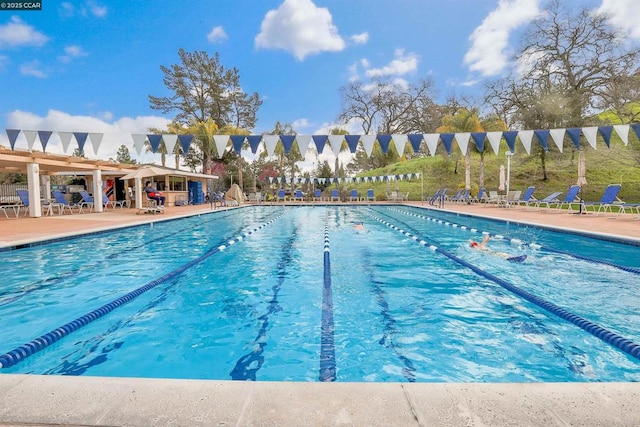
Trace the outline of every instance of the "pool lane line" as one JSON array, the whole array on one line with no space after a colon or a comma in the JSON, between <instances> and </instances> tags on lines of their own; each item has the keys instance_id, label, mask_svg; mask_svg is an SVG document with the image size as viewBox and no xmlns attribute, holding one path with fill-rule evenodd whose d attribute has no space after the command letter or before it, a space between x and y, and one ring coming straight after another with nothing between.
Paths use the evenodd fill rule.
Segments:
<instances>
[{"instance_id":1,"label":"pool lane line","mask_svg":"<svg viewBox=\"0 0 640 427\"><path fill-rule=\"evenodd\" d=\"M99 308L76 319L45 334L0 356L0 369L12 366L35 353L40 351L58 341L64 337L109 313L119 307L127 303L151 289L176 277L188 269L217 253L249 237L254 233L280 219L284 215L282 214L251 230L242 233L234 238L225 241L218 246L213 247L203 254L186 264L148 283L141 287L122 296Z\"/></svg>"},{"instance_id":2,"label":"pool lane line","mask_svg":"<svg viewBox=\"0 0 640 427\"><path fill-rule=\"evenodd\" d=\"M94 263L84 263L77 268L72 270L68 270L43 279L41 279L30 285L23 285L22 289L7 290L0 292L0 306L5 306L31 293L51 286L60 283L69 278L78 274L82 271L88 270L103 263L105 261L98 261ZM124 249L106 256L105 259L112 259L123 254L140 248L146 245L166 238L174 235L183 233L186 230L184 229L174 233L164 234L160 237L149 240L133 247ZM218 217L205 222L201 222L187 229L192 229L204 224L219 219L223 219ZM146 225L138 225L135 227L145 227ZM2 299L5 295L12 295L9 297ZM122 229L117 230L122 232Z\"/></svg>"},{"instance_id":3,"label":"pool lane line","mask_svg":"<svg viewBox=\"0 0 640 427\"><path fill-rule=\"evenodd\" d=\"M581 255L544 246L533 243L525 242L519 239L492 233L452 222L435 217L425 216L411 212L398 209L394 209L388 208L389 210L420 218L443 225L470 231L473 233L480 233L484 235L488 235L497 240L504 240L512 244L516 244L530 247L533 249L543 250L549 252L568 256L585 261L597 264L605 265L613 267L633 274L640 275L640 268L622 265Z\"/></svg>"},{"instance_id":4,"label":"pool lane line","mask_svg":"<svg viewBox=\"0 0 640 427\"><path fill-rule=\"evenodd\" d=\"M270 318L271 315L281 311L278 299L280 289L285 282L287 266L291 263L292 259L293 246L297 239L297 230L294 229L292 234L289 238L282 246L282 251L281 258L277 265L277 282L272 288L273 293L271 299L268 304L267 312L258 317L261 322L259 330L257 335L253 342L252 351L239 358L230 374L232 380L249 380L256 381L256 373L262 366L264 362L264 349L267 344L266 336Z\"/></svg>"},{"instance_id":5,"label":"pool lane line","mask_svg":"<svg viewBox=\"0 0 640 427\"><path fill-rule=\"evenodd\" d=\"M485 271L474 265L433 244L429 243L423 239L380 218L370 215L374 219L390 228L399 232L409 238L413 240L435 252L445 256L457 263L472 270L477 274L488 279L515 294L553 314L577 326L596 337L635 358L640 360L640 345L585 319L514 285L490 273Z\"/></svg>"},{"instance_id":6,"label":"pool lane line","mask_svg":"<svg viewBox=\"0 0 640 427\"><path fill-rule=\"evenodd\" d=\"M402 370L402 374L408 382L416 382L415 372L416 370L411 360L399 351L400 347L393 339L396 331L394 327L396 320L389 312L389 304L384 295L385 292L378 282L374 280L372 270L370 267L370 252L365 249L362 259L368 261L365 265L369 278L369 282L371 283L376 300L378 304L381 308L380 313L383 319L383 335L378 344L387 348L392 351L395 355L405 366Z\"/></svg>"},{"instance_id":7,"label":"pool lane line","mask_svg":"<svg viewBox=\"0 0 640 427\"><path fill-rule=\"evenodd\" d=\"M334 314L332 294L330 254L329 225L328 211L325 219L324 236L323 260L324 268L323 285L322 302L321 335L320 365L319 380L322 382L332 382L336 380L335 342L334 333Z\"/></svg>"}]
</instances>

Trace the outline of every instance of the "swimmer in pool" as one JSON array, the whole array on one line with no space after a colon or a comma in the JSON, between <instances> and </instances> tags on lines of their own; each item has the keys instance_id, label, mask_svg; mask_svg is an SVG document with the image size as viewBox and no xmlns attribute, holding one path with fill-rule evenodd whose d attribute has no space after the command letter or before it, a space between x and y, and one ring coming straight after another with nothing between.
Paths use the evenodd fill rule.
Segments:
<instances>
[{"instance_id":1,"label":"swimmer in pool","mask_svg":"<svg viewBox=\"0 0 640 427\"><path fill-rule=\"evenodd\" d=\"M470 247L475 250L484 251L500 257L512 262L522 262L527 256L525 255L515 256L502 252L497 252L492 250L487 247L487 244L490 239L490 235L488 234L484 237L483 241L479 243L473 240L470 241Z\"/></svg>"},{"instance_id":2,"label":"swimmer in pool","mask_svg":"<svg viewBox=\"0 0 640 427\"><path fill-rule=\"evenodd\" d=\"M361 233L361 232L365 232L367 231L363 223L361 222L357 222L353 227L354 231Z\"/></svg>"}]
</instances>

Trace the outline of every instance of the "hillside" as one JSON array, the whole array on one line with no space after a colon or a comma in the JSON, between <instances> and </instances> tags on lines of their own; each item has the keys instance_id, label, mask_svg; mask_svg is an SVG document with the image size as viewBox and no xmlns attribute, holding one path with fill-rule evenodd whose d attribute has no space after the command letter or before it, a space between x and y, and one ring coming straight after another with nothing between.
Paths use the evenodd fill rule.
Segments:
<instances>
[{"instance_id":1,"label":"hillside","mask_svg":"<svg viewBox=\"0 0 640 427\"><path fill-rule=\"evenodd\" d=\"M403 193L410 192L410 200L420 200L423 193L425 198L432 194L439 188L447 187L449 194L455 194L458 188L464 188L464 159L456 149L450 157L440 152L434 157L417 158L396 163L385 168L368 171L357 176L373 176L415 173L424 173L424 179L386 183L355 184L348 186L365 192L367 188L373 188L379 201L384 199L388 191L397 189ZM611 144L610 150L602 143L596 151L588 145L584 147L587 169L586 178L588 183L583 188L582 196L584 200L595 201L600 199L606 185L613 183L622 183L622 189L619 197L626 202L640 203L640 149L635 136L626 147L620 142ZM564 191L577 182L578 152L570 145L565 144L562 154L555 150L547 153L546 160L547 181L544 178L541 159L533 154L529 156L521 147L511 159L511 179L510 190L523 190L530 186L536 186L535 196L540 199L555 191ZM487 190L498 190L500 165L507 166L506 149L501 148L499 156L492 152L485 154L484 162L485 186ZM476 194L479 188L480 153L471 153L471 172L472 194Z\"/></svg>"}]
</instances>

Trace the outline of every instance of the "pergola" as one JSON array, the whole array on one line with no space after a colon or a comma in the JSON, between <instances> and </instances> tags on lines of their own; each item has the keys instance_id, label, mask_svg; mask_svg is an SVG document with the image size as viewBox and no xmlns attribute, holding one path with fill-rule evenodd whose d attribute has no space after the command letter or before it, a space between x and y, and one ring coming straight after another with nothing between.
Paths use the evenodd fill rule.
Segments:
<instances>
[{"instance_id":1,"label":"pergola","mask_svg":"<svg viewBox=\"0 0 640 427\"><path fill-rule=\"evenodd\" d=\"M7 173L25 173L27 177L29 196L29 216L34 217L42 217L42 209L40 183L41 176L48 195L50 191L50 176L64 173L75 172L93 176L93 194L102 195L102 172L118 175L124 175L136 169L136 165L122 164L115 162L88 159L81 157L67 156L35 151L11 150L0 146L0 172ZM104 209L102 203L95 203L95 212L100 212Z\"/></svg>"}]
</instances>

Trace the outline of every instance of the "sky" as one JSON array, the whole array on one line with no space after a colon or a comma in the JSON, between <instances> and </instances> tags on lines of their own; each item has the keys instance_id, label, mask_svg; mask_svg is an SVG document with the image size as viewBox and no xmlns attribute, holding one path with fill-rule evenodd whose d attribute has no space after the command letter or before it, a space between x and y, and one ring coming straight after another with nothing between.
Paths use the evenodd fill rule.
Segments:
<instances>
[{"instance_id":1,"label":"sky","mask_svg":"<svg viewBox=\"0 0 640 427\"><path fill-rule=\"evenodd\" d=\"M169 96L160 67L179 63L178 50L218 52L223 67L239 69L241 87L247 93L257 92L263 101L254 134L272 131L276 121L290 123L299 134L323 134L336 125L341 108L340 88L354 81L366 82L378 77L406 86L428 77L435 83L435 99L443 103L451 95L482 98L483 84L508 72L524 26L541 13L543 0L263 0L155 1L87 0L57 1L44 0L41 11L0 11L0 145L10 147L5 129L72 131L105 133L97 153L88 142L85 148L86 157L102 159L115 158L119 145L126 144L136 161L158 163L159 155L150 153L136 154L130 134L147 132L148 127L164 129L172 117L150 108L149 96ZM636 24L640 11L638 0L561 0L608 13L623 39L640 42L640 27ZM64 153L56 133L47 145L47 152ZM346 126L350 133L362 133L356 123ZM15 148L28 148L22 134ZM42 149L37 139L34 149Z\"/></svg>"}]
</instances>

